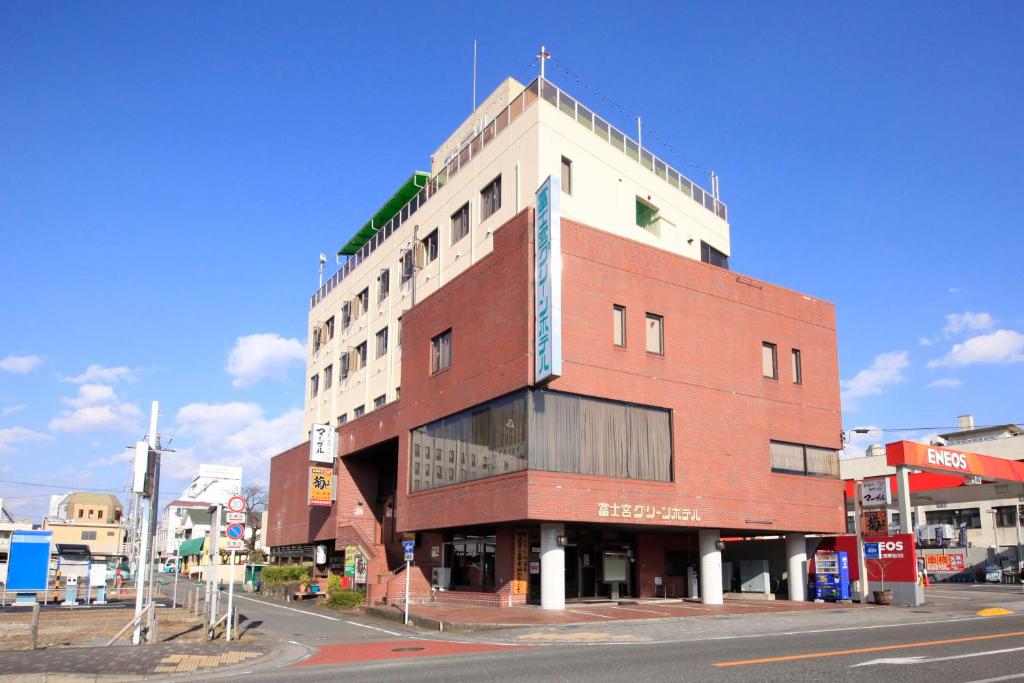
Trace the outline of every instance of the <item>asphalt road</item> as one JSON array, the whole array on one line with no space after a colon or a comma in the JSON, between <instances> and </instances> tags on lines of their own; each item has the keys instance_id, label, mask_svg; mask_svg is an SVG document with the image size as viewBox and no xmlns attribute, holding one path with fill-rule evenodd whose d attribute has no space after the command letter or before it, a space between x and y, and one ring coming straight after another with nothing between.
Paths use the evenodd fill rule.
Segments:
<instances>
[{"instance_id":1,"label":"asphalt road","mask_svg":"<svg viewBox=\"0 0 1024 683\"><path fill-rule=\"evenodd\" d=\"M942 585L929 591L929 605L919 608L879 607L793 613L773 613L576 625L452 635L406 630L402 626L368 619L349 619L332 612L314 616L312 608L241 601L242 613L264 634L301 643L309 655L300 662L243 674L247 682L344 680L349 681L467 680L652 681L753 681L776 680L819 681L924 681L992 683L1007 680L1024 680L1024 595L1015 587ZM984 616L978 611L996 609L995 616Z\"/></svg>"}]
</instances>

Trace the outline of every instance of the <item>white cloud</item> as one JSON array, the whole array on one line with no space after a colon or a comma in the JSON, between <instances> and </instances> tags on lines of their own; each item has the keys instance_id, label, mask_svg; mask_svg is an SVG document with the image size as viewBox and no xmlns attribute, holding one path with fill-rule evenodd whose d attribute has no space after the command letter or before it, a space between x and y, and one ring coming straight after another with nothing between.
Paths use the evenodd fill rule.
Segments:
<instances>
[{"instance_id":1,"label":"white cloud","mask_svg":"<svg viewBox=\"0 0 1024 683\"><path fill-rule=\"evenodd\" d=\"M87 467L92 468L102 466L121 465L133 461L135 456L134 450L126 449L121 452L108 457L94 460L88 463Z\"/></svg>"},{"instance_id":2,"label":"white cloud","mask_svg":"<svg viewBox=\"0 0 1024 683\"><path fill-rule=\"evenodd\" d=\"M114 389L108 386L92 384L84 384L79 387L78 396L61 400L72 409L62 411L49 422L49 430L76 433L95 431L116 431L123 432L140 431L138 418L142 415L136 405L119 400Z\"/></svg>"},{"instance_id":3,"label":"white cloud","mask_svg":"<svg viewBox=\"0 0 1024 683\"><path fill-rule=\"evenodd\" d=\"M282 381L286 380L288 370L293 364L305 361L305 347L298 339L286 339L274 333L262 333L237 338L234 347L230 350L226 370L234 377L233 386L238 387L249 386L263 379Z\"/></svg>"},{"instance_id":4,"label":"white cloud","mask_svg":"<svg viewBox=\"0 0 1024 683\"><path fill-rule=\"evenodd\" d=\"M9 355L0 360L0 370L13 374L28 374L44 362L38 355L23 355L21 356Z\"/></svg>"},{"instance_id":5,"label":"white cloud","mask_svg":"<svg viewBox=\"0 0 1024 683\"><path fill-rule=\"evenodd\" d=\"M962 385L962 380L955 378L940 378L928 384L928 388L956 388Z\"/></svg>"},{"instance_id":6,"label":"white cloud","mask_svg":"<svg viewBox=\"0 0 1024 683\"><path fill-rule=\"evenodd\" d=\"M51 441L53 437L47 434L38 432L24 427L11 427L13 428L0 429L0 454L5 453L11 453L16 451L14 444L47 441Z\"/></svg>"},{"instance_id":7,"label":"white cloud","mask_svg":"<svg viewBox=\"0 0 1024 683\"><path fill-rule=\"evenodd\" d=\"M999 364L1024 362L1024 334L1010 330L997 330L989 334L972 337L961 343L955 344L945 356L928 362L928 368L945 367L961 367L974 364Z\"/></svg>"},{"instance_id":8,"label":"white cloud","mask_svg":"<svg viewBox=\"0 0 1024 683\"><path fill-rule=\"evenodd\" d=\"M985 312L977 313L967 311L961 314L949 314L945 316L947 323L942 332L948 337L966 331L977 331L991 329L994 325L995 321L990 314Z\"/></svg>"},{"instance_id":9,"label":"white cloud","mask_svg":"<svg viewBox=\"0 0 1024 683\"><path fill-rule=\"evenodd\" d=\"M922 337L919 340L919 345L926 347L931 346L936 342L932 338Z\"/></svg>"},{"instance_id":10,"label":"white cloud","mask_svg":"<svg viewBox=\"0 0 1024 683\"><path fill-rule=\"evenodd\" d=\"M949 292L947 293L955 294L960 292L959 288L953 287L949 287L947 291Z\"/></svg>"},{"instance_id":11,"label":"white cloud","mask_svg":"<svg viewBox=\"0 0 1024 683\"><path fill-rule=\"evenodd\" d=\"M60 377L63 381L80 384L89 383L106 383L111 384L119 382L133 382L136 378L134 372L130 369L124 366L114 367L107 367L97 364L90 364L84 372L76 376Z\"/></svg>"},{"instance_id":12,"label":"white cloud","mask_svg":"<svg viewBox=\"0 0 1024 683\"><path fill-rule=\"evenodd\" d=\"M18 405L8 406L3 408L2 412L5 417L18 412L22 411L26 406L25 404L16 404Z\"/></svg>"},{"instance_id":13,"label":"white cloud","mask_svg":"<svg viewBox=\"0 0 1024 683\"><path fill-rule=\"evenodd\" d=\"M190 436L194 443L162 458L162 466L169 476L183 478L194 476L200 463L240 466L247 480L267 481L270 458L302 441L303 410L299 409L290 410L276 417L268 418L258 404L233 402L222 404L193 403L180 408L176 417L178 440L186 442Z\"/></svg>"},{"instance_id":14,"label":"white cloud","mask_svg":"<svg viewBox=\"0 0 1024 683\"><path fill-rule=\"evenodd\" d=\"M909 364L908 351L893 351L877 355L871 366L858 372L852 379L841 381L842 397L844 409L849 410L857 410L856 399L868 396L882 394L890 386L902 382L905 378L902 372Z\"/></svg>"}]
</instances>

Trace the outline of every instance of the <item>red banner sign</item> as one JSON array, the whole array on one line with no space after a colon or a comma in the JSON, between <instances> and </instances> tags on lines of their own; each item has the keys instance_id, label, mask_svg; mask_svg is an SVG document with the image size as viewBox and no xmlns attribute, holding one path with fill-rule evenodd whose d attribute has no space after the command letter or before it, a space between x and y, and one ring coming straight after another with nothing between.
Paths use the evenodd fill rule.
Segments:
<instances>
[{"instance_id":1,"label":"red banner sign","mask_svg":"<svg viewBox=\"0 0 1024 683\"><path fill-rule=\"evenodd\" d=\"M1009 460L958 450L954 448L927 445L906 441L900 441L886 445L887 464L891 466L904 465L927 470L959 474L1006 481L1024 482L1024 462Z\"/></svg>"},{"instance_id":2,"label":"red banner sign","mask_svg":"<svg viewBox=\"0 0 1024 683\"><path fill-rule=\"evenodd\" d=\"M868 541L879 545L879 559L866 559L868 579L872 581L899 582L917 582L917 556L915 546L915 536L911 534L897 534L889 536L873 536ZM837 537L823 539L819 548L846 551L849 557L851 582L857 580L859 576L857 568L856 535L843 535Z\"/></svg>"},{"instance_id":3,"label":"red banner sign","mask_svg":"<svg viewBox=\"0 0 1024 683\"><path fill-rule=\"evenodd\" d=\"M927 572L956 572L963 571L965 567L964 555L959 553L944 555L925 555L925 564Z\"/></svg>"}]
</instances>

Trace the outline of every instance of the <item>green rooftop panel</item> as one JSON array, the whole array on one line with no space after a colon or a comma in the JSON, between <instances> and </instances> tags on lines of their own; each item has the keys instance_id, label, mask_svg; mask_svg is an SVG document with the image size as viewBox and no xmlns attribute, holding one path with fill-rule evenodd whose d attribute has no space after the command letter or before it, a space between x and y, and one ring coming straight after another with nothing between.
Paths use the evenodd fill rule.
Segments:
<instances>
[{"instance_id":1,"label":"green rooftop panel","mask_svg":"<svg viewBox=\"0 0 1024 683\"><path fill-rule=\"evenodd\" d=\"M425 187L430 177L429 172L415 171L384 204L365 225L361 227L351 239L339 250L338 254L350 256L354 254L396 215L400 212L403 207Z\"/></svg>"}]
</instances>

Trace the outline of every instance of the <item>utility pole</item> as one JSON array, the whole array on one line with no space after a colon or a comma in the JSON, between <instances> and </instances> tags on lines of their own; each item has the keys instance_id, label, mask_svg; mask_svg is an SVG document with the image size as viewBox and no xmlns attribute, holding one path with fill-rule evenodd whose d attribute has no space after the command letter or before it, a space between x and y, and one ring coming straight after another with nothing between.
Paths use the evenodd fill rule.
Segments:
<instances>
[{"instance_id":1,"label":"utility pole","mask_svg":"<svg viewBox=\"0 0 1024 683\"><path fill-rule=\"evenodd\" d=\"M863 497L863 484L861 480L857 480L855 484L854 500L855 514L856 548L856 557L858 565L858 584L860 596L860 601L862 604L867 603L868 583L866 560L864 550L863 527L863 507L862 503Z\"/></svg>"}]
</instances>

